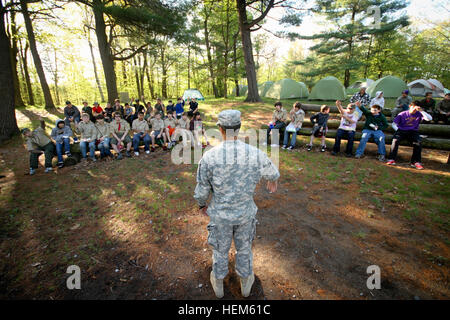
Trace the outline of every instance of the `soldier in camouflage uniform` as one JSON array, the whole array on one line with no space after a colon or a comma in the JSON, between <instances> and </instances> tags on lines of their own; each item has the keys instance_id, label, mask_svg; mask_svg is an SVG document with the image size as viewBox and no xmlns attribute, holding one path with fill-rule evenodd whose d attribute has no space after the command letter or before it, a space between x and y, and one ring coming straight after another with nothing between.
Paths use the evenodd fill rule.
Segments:
<instances>
[{"instance_id":1,"label":"soldier in camouflage uniform","mask_svg":"<svg viewBox=\"0 0 450 320\"><path fill-rule=\"evenodd\" d=\"M256 185L262 177L268 180L267 187L270 192L275 192L277 188L277 180L280 176L279 171L264 152L237 139L237 135L241 124L239 110L225 110L219 114L217 123L224 141L204 154L198 165L197 182L194 197L197 201L201 212L210 217L210 222L207 227L208 231L208 242L213 248L213 264L210 279L215 293L218 298L223 297L223 280L228 272L228 254L233 238L236 246L236 271L240 278L241 290L244 297L248 297L254 280L252 252L251 248L256 229L256 216L257 208L253 200L253 196ZM212 198L208 207L206 201L212 192Z\"/></svg>"}]
</instances>

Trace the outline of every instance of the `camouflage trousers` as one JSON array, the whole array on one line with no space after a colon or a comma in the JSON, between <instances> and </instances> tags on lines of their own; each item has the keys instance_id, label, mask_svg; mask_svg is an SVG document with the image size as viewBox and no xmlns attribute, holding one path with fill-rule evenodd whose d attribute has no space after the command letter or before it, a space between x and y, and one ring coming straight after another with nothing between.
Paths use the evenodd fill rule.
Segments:
<instances>
[{"instance_id":1,"label":"camouflage trousers","mask_svg":"<svg viewBox=\"0 0 450 320\"><path fill-rule=\"evenodd\" d=\"M246 278L252 274L253 267L252 242L255 236L257 219L253 217L253 219L240 225L224 224L219 224L211 222L207 225L208 233L208 242L213 248L213 264L212 268L217 279L224 279L228 273L228 256L233 238L234 240L236 250L235 261L235 269L239 277Z\"/></svg>"}]
</instances>

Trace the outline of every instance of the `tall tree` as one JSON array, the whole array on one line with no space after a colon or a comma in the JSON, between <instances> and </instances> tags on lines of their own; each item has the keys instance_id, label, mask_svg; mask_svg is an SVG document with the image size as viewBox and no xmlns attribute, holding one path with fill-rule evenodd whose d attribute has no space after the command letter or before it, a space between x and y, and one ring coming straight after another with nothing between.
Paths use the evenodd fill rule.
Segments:
<instances>
[{"instance_id":1,"label":"tall tree","mask_svg":"<svg viewBox=\"0 0 450 320\"><path fill-rule=\"evenodd\" d=\"M344 73L344 87L350 86L351 70L358 70L363 66L366 59L359 58L358 46L369 41L371 35L381 36L386 33L404 26L408 25L408 20L406 16L402 16L395 20L389 20L388 17L392 17L394 13L406 7L407 3L405 0L355 0L341 1L317 0L316 5L313 11L321 16L324 16L328 23L333 26L331 29L311 36L291 35L295 38L314 40L318 40L320 42L310 48L319 58L323 58L322 63L312 70L302 74L306 76L315 76L321 74L333 74ZM369 21L368 13L372 7L376 7L380 12L381 20L377 23L373 23L373 19L377 19L377 17L371 17L372 21ZM307 58L297 64L309 64L313 60Z\"/></svg>"},{"instance_id":2,"label":"tall tree","mask_svg":"<svg viewBox=\"0 0 450 320\"><path fill-rule=\"evenodd\" d=\"M55 108L48 84L46 78L41 59L37 50L36 41L31 20L26 0L20 0L21 10L24 19L26 30L27 30L28 40L36 69L44 96L45 104L45 108L49 110L54 110Z\"/></svg>"},{"instance_id":3,"label":"tall tree","mask_svg":"<svg viewBox=\"0 0 450 320\"><path fill-rule=\"evenodd\" d=\"M10 138L19 132L15 115L14 86L11 81L13 71L10 57L10 43L6 33L5 22L6 9L3 5L2 1L0 1L0 87L2 94L2 102L0 105L0 143Z\"/></svg>"},{"instance_id":4,"label":"tall tree","mask_svg":"<svg viewBox=\"0 0 450 320\"><path fill-rule=\"evenodd\" d=\"M285 9L283 17L279 20L282 25L299 25L301 21L300 16L300 9L294 6L295 2L284 0L235 0L239 18L239 25L242 41L242 46L244 57L246 72L248 87L246 102L260 102L261 100L258 91L257 81L251 36L251 32L261 29L263 21L271 9L277 7L281 7ZM248 10L252 10L257 16L250 20L249 20Z\"/></svg>"},{"instance_id":5,"label":"tall tree","mask_svg":"<svg viewBox=\"0 0 450 320\"><path fill-rule=\"evenodd\" d=\"M149 1L145 0L127 1L117 1L117 5L114 0L76 0L79 2L91 7L94 13L95 31L97 38L99 50L104 72L108 96L108 101L111 102L118 97L117 83L117 79L114 67L114 62L128 60L132 58L147 47L148 43L145 42L134 50L128 48L118 51L114 51L113 41L120 37L115 31L115 27L120 26L120 28L128 30L128 35L132 29L136 35L160 34L167 35L172 35L184 25L184 20L181 15L186 9L184 4L175 7L159 0ZM128 51L128 55L123 55ZM170 16L172 19L165 18ZM107 21L104 19L107 15ZM109 31L107 36L107 27Z\"/></svg>"},{"instance_id":6,"label":"tall tree","mask_svg":"<svg viewBox=\"0 0 450 320\"><path fill-rule=\"evenodd\" d=\"M34 96L31 81L28 66L28 56L29 44L26 39L24 39L25 43L25 47L23 49L22 47L22 43L21 39L19 42L20 54L22 68L24 72L24 77L26 85L28 96L28 102L31 106L35 104L34 100Z\"/></svg>"},{"instance_id":7,"label":"tall tree","mask_svg":"<svg viewBox=\"0 0 450 320\"><path fill-rule=\"evenodd\" d=\"M24 106L24 101L23 103L21 92L18 74L17 69L18 44L18 31L16 25L15 16L16 14L14 10L10 10L10 30L11 48L10 52L11 54L11 58L13 69L13 80L15 91L15 101L16 107Z\"/></svg>"}]
</instances>

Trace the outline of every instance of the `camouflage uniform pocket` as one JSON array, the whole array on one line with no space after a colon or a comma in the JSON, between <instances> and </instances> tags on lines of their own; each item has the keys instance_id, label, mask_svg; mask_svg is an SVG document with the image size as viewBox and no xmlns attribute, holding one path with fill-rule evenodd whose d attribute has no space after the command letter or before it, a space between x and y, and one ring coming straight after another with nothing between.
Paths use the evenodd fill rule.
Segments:
<instances>
[{"instance_id":1,"label":"camouflage uniform pocket","mask_svg":"<svg viewBox=\"0 0 450 320\"><path fill-rule=\"evenodd\" d=\"M251 241L253 241L256 235L256 226L258 222L258 221L255 217L252 222L252 236Z\"/></svg>"},{"instance_id":2,"label":"camouflage uniform pocket","mask_svg":"<svg viewBox=\"0 0 450 320\"><path fill-rule=\"evenodd\" d=\"M215 224L209 223L207 226L208 233L208 237L207 240L208 244L212 246L214 249L218 250L218 246L217 231L217 227Z\"/></svg>"}]
</instances>

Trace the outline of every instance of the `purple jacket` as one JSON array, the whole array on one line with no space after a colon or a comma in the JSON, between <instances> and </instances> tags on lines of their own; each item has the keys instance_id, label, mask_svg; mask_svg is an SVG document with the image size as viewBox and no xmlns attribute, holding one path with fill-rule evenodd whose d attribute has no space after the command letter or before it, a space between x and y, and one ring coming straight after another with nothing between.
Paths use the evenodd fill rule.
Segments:
<instances>
[{"instance_id":1,"label":"purple jacket","mask_svg":"<svg viewBox=\"0 0 450 320\"><path fill-rule=\"evenodd\" d=\"M423 118L423 116L421 112L416 112L412 115L408 110L400 113L395 117L394 121L397 125L399 130L403 130L407 131L414 130L418 131L420 123Z\"/></svg>"}]
</instances>

